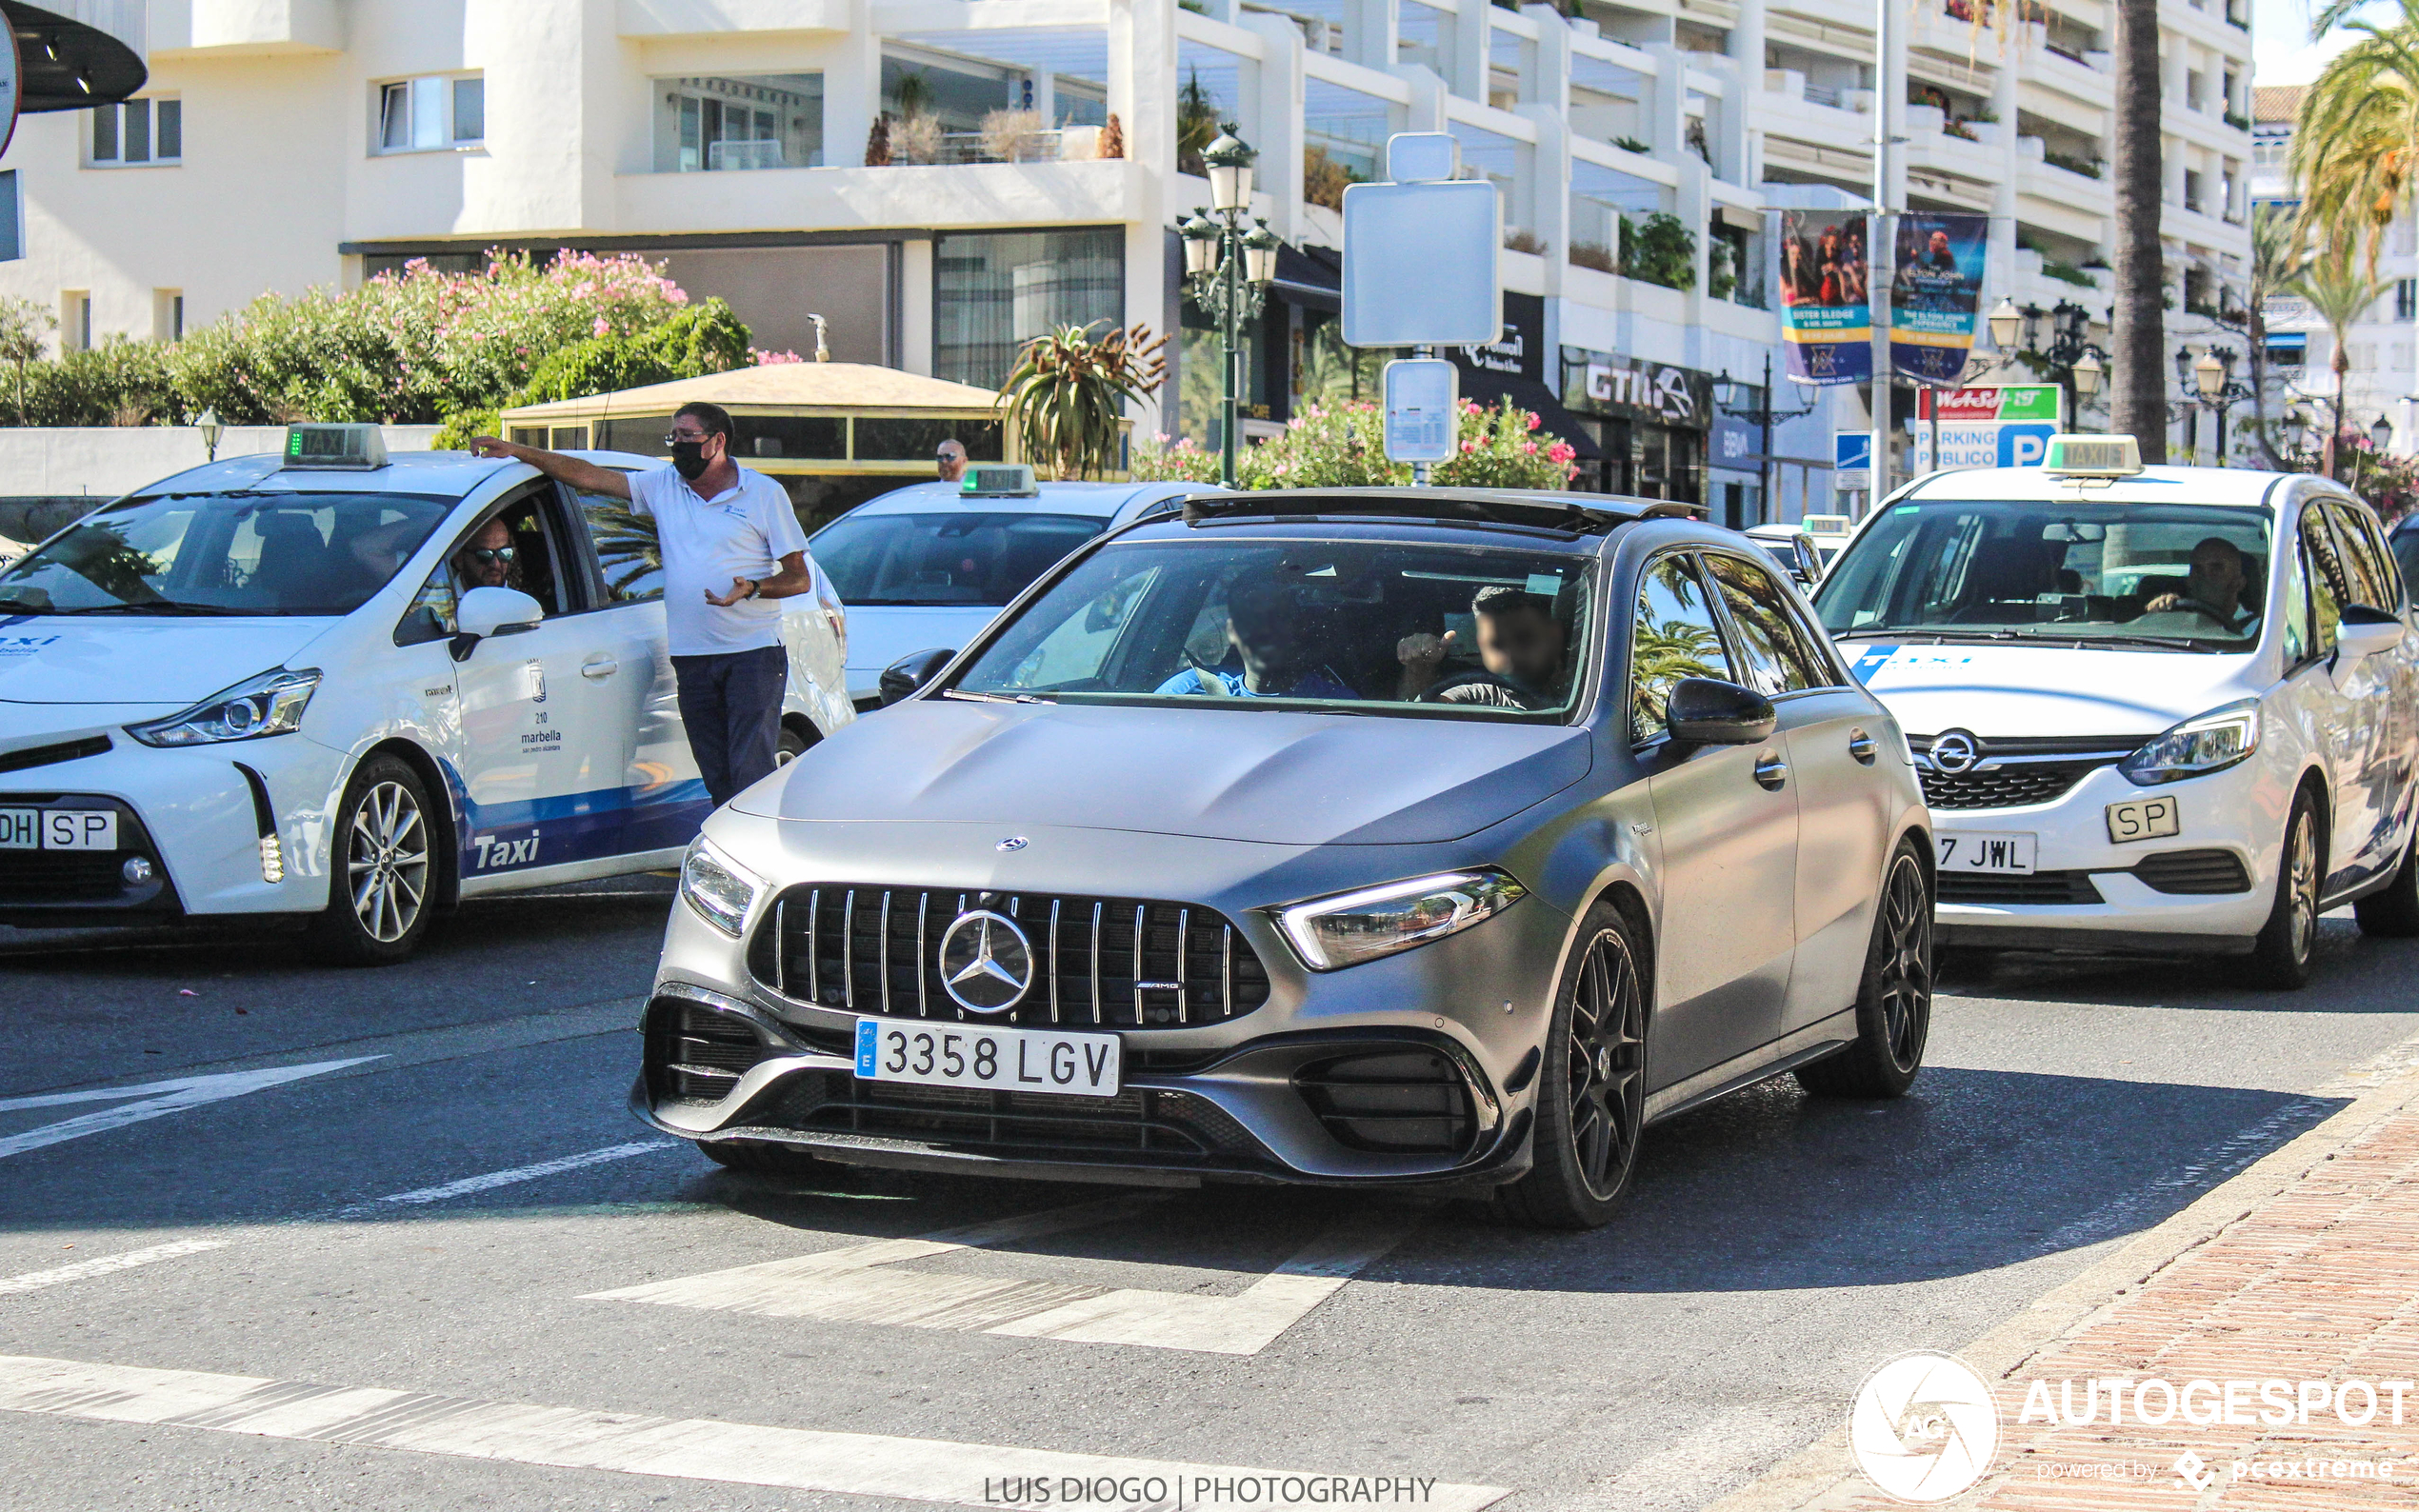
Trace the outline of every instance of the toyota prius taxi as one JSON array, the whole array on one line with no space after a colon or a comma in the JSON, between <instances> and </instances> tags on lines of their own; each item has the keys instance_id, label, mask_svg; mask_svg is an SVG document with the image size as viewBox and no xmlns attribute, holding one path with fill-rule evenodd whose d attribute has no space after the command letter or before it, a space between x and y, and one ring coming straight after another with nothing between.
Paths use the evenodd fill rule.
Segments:
<instances>
[{"instance_id":1,"label":"toyota prius taxi","mask_svg":"<svg viewBox=\"0 0 2419 1512\"><path fill-rule=\"evenodd\" d=\"M2417 641L2401 571L2372 511L2338 485L2310 475L2140 466L2131 437L2060 437L2043 468L1937 472L1891 495L1862 526L1818 590L1817 611L1858 676L1908 730L1934 825L1943 945L2241 955L2252 981L2289 989L2308 980L2319 914L2349 902L2368 934L2419 934L2419 880L2412 867Z\"/></svg>"},{"instance_id":2,"label":"toyota prius taxi","mask_svg":"<svg viewBox=\"0 0 2419 1512\"><path fill-rule=\"evenodd\" d=\"M463 897L676 864L710 807L678 718L651 531L619 500L576 494L522 465L449 452L387 454L375 426L292 427L285 454L230 458L179 474L98 508L0 572L0 923L25 926L152 924L206 916L284 916L307 922L326 955L365 965L402 959L419 944L431 915ZM783 631L791 668L782 740L794 753L854 718L844 688L844 610L819 577L819 592L784 601ZM646 466L642 459L590 452L603 466Z\"/></svg>"}]
</instances>

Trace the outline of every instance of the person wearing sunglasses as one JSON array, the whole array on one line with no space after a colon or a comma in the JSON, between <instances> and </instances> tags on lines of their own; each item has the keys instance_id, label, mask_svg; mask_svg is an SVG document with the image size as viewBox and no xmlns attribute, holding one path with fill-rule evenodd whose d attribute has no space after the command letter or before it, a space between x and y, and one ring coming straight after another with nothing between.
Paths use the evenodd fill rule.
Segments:
<instances>
[{"instance_id":1,"label":"person wearing sunglasses","mask_svg":"<svg viewBox=\"0 0 2419 1512\"><path fill-rule=\"evenodd\" d=\"M667 636L687 738L709 793L716 807L774 770L788 668L776 600L813 591L814 576L806 560L807 540L786 490L770 478L738 466L731 456L732 421L721 407L698 402L678 409L664 442L672 461L665 468L629 474L577 458L492 437L477 437L470 448L475 455L516 459L578 490L629 500L633 514L654 521L662 562Z\"/></svg>"},{"instance_id":2,"label":"person wearing sunglasses","mask_svg":"<svg viewBox=\"0 0 2419 1512\"><path fill-rule=\"evenodd\" d=\"M454 556L454 572L464 591L477 587L516 587L514 567L516 552L510 527L501 516L489 520Z\"/></svg>"}]
</instances>

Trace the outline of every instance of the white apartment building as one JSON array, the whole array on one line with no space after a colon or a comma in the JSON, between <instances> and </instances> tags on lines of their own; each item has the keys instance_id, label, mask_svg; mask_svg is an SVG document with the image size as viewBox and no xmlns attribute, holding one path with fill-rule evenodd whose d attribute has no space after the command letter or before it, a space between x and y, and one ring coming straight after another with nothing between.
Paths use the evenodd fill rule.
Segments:
<instances>
[{"instance_id":1,"label":"white apartment building","mask_svg":"<svg viewBox=\"0 0 2419 1512\"><path fill-rule=\"evenodd\" d=\"M2377 277L2388 288L2345 335L2344 419L2348 429L2364 432L2382 415L2394 428L2390 450L2408 453L2414 446L2414 338L2419 329L2419 225L2407 213L2396 216L2378 250ZM2331 412L2335 385L2331 369L2335 336L2302 299L2284 294L2269 299L2265 312L2272 417L2292 406L2320 420ZM2286 167L2305 87L2263 87L2255 91L2253 203L2293 207L2299 198Z\"/></svg>"},{"instance_id":2,"label":"white apartment building","mask_svg":"<svg viewBox=\"0 0 2419 1512\"><path fill-rule=\"evenodd\" d=\"M1382 174L1382 144L1395 130L1449 131L1505 196L1507 339L1461 356L1466 395L1515 395L1581 447L1594 487L1702 499L1734 523L1829 508L1830 432L1868 424L1853 390L1826 391L1776 431L1776 497L1760 498L1756 416L1768 360L1781 372L1767 212L1865 203L1875 101L1900 101L1904 204L1996 216L1989 304L2079 305L2106 328L2111 9L2100 0L1913 0L1896 56L1875 76L1871 6L1826 0L1567 0L1568 8L1390 0L149 0L150 85L125 107L24 121L6 163L21 179L25 255L0 265L0 292L57 303L63 344L176 336L270 290L352 284L415 257L469 269L490 248L643 251L692 292L727 297L767 348L810 348L810 313L828 317L832 355L993 386L1022 340L1060 322L1139 321L1185 333L1154 428L1210 438L1208 325L1183 297L1174 223L1210 197L1194 157L1211 123L1231 120L1260 154L1256 210L1289 245L1254 343L1249 429L1280 425L1305 399L1363 385L1334 341L1341 187ZM2164 0L2167 222L2178 343L2238 285L2248 244L2248 0ZM1687 248L1639 235L1656 215L1674 217ZM1802 408L1801 389L1777 382L1773 408Z\"/></svg>"}]
</instances>

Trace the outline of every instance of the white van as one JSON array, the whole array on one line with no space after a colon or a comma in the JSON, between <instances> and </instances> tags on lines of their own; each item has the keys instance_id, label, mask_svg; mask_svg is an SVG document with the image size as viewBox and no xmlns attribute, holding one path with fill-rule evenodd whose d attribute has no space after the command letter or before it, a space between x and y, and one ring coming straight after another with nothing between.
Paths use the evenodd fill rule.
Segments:
<instances>
[{"instance_id":1,"label":"white van","mask_svg":"<svg viewBox=\"0 0 2419 1512\"><path fill-rule=\"evenodd\" d=\"M24 925L129 925L233 915L297 915L333 957L367 964L400 960L417 946L432 915L464 897L675 865L710 806L682 729L668 652L653 532L620 501L574 494L524 465L451 452L386 454L373 426L292 428L286 454L228 459L163 480L93 511L0 573L0 923ZM838 599L823 589L784 602L790 671L783 745L794 753L853 719L843 680L845 624ZM465 587L475 539L500 517L510 527L509 586ZM653 466L617 453L582 453L604 466Z\"/></svg>"}]
</instances>

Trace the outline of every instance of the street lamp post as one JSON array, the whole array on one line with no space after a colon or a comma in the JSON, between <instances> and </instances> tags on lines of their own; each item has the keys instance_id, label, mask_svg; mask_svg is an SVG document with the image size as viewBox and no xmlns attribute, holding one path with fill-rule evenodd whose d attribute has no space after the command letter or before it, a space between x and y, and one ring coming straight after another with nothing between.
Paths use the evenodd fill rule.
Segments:
<instances>
[{"instance_id":1,"label":"street lamp post","mask_svg":"<svg viewBox=\"0 0 2419 1512\"><path fill-rule=\"evenodd\" d=\"M2064 300L2047 311L2036 306L2015 307L2011 300L2004 300L1989 320L1994 341L2003 350L2021 348L2037 358L2053 382L2058 383L2066 398L2067 423L2071 429L2081 430L2081 405L2098 392L2106 374L2106 354L2088 339L2090 313L2085 307ZM2039 332L2045 320L2048 326L2046 342Z\"/></svg>"},{"instance_id":2,"label":"street lamp post","mask_svg":"<svg viewBox=\"0 0 2419 1512\"><path fill-rule=\"evenodd\" d=\"M207 407L196 419L196 428L205 443L208 460L214 463L216 448L219 442L222 429L222 424L213 407Z\"/></svg>"},{"instance_id":3,"label":"street lamp post","mask_svg":"<svg viewBox=\"0 0 2419 1512\"><path fill-rule=\"evenodd\" d=\"M2215 466L2227 467L2227 417L2231 405L2250 396L2250 389L2230 378L2235 355L2230 349L2210 346L2195 360L2188 348L2179 349L2175 357L2178 377L2188 401L2196 403L2211 411L2215 420Z\"/></svg>"},{"instance_id":4,"label":"street lamp post","mask_svg":"<svg viewBox=\"0 0 2419 1512\"><path fill-rule=\"evenodd\" d=\"M1184 241L1190 294L1196 306L1212 319L1219 332L1222 380L1221 482L1230 489L1237 484L1243 324L1260 315L1269 285L1273 282L1279 238L1249 215L1256 151L1235 136L1230 122L1202 154L1211 188L1212 207L1198 209L1177 229Z\"/></svg>"}]
</instances>

